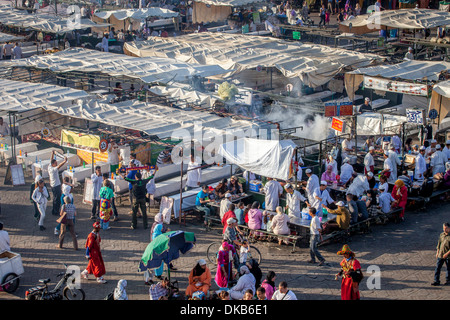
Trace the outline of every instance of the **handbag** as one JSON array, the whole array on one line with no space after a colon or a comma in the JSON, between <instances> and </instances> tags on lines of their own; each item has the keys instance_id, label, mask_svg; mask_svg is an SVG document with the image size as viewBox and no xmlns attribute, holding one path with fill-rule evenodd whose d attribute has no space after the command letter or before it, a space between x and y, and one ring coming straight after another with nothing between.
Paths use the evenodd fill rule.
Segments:
<instances>
[{"instance_id":1,"label":"handbag","mask_svg":"<svg viewBox=\"0 0 450 320\"><path fill-rule=\"evenodd\" d=\"M67 213L64 211L63 214L55 221L58 223L66 224L67 222L67 216L66 218ZM64 210L65 206L63 209Z\"/></svg>"}]
</instances>

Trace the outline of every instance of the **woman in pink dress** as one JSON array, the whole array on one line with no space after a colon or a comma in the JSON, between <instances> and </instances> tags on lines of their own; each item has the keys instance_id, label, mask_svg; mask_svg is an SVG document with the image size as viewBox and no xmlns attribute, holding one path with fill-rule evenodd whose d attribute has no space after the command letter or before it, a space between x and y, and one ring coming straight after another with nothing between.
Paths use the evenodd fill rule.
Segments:
<instances>
[{"instance_id":1,"label":"woman in pink dress","mask_svg":"<svg viewBox=\"0 0 450 320\"><path fill-rule=\"evenodd\" d=\"M228 285L228 281L232 279L233 275L232 270L232 262L233 262L232 258L235 252L235 248L231 245L224 241L218 253L217 262L217 271L215 277L215 281L217 285L221 288L226 288Z\"/></svg>"}]
</instances>

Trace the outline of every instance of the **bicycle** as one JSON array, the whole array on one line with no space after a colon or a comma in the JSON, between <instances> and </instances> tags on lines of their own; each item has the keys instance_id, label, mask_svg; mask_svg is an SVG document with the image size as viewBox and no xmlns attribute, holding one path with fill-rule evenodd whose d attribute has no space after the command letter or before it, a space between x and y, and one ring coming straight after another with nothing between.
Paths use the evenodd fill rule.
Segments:
<instances>
[{"instance_id":1,"label":"bicycle","mask_svg":"<svg viewBox=\"0 0 450 320\"><path fill-rule=\"evenodd\" d=\"M213 241L208 247L206 252L208 261L214 265L217 265L217 257L218 251L219 251L223 241ZM257 261L260 266L262 261L262 256L258 248L253 245L249 245L248 248L247 258L246 262L248 262L253 259ZM239 261L239 248L236 248L236 257L233 257ZM238 233L238 237L240 242L242 243L242 241L246 239L243 237Z\"/></svg>"},{"instance_id":2,"label":"bicycle","mask_svg":"<svg viewBox=\"0 0 450 320\"><path fill-rule=\"evenodd\" d=\"M85 293L83 289L77 288L72 288L67 282L71 280L73 284L76 279L71 279L72 275L76 272L74 270L70 273L66 271L59 273L56 277L62 277L53 289L49 291L47 284L52 280L48 279L41 279L38 281L44 285L31 288L25 292L25 300L61 300L64 298L68 300L85 300ZM68 265L64 264L66 270Z\"/></svg>"}]
</instances>

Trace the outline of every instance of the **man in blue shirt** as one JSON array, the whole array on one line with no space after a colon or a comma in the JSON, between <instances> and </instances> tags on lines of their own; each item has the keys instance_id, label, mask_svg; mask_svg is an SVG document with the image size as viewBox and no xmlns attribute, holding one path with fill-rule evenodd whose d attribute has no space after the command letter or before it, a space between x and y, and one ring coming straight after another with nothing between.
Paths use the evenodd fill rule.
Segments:
<instances>
[{"instance_id":1,"label":"man in blue shirt","mask_svg":"<svg viewBox=\"0 0 450 320\"><path fill-rule=\"evenodd\" d=\"M129 183L129 195L130 205L131 211L128 213L131 214L133 213L133 195L132 191L133 185L132 183ZM131 170L127 172L126 178L133 180L137 179L136 178L136 173L139 171L137 170ZM134 160L131 160L130 163L130 168L132 168L136 167L136 164ZM140 212L137 216L141 216Z\"/></svg>"},{"instance_id":2,"label":"man in blue shirt","mask_svg":"<svg viewBox=\"0 0 450 320\"><path fill-rule=\"evenodd\" d=\"M210 197L209 199L210 193L208 185L203 185L201 191L197 194L196 201L195 205L197 210L203 212L205 215L205 222L204 220L205 227L208 223L208 217L210 216L211 210L207 204L211 201Z\"/></svg>"}]
</instances>

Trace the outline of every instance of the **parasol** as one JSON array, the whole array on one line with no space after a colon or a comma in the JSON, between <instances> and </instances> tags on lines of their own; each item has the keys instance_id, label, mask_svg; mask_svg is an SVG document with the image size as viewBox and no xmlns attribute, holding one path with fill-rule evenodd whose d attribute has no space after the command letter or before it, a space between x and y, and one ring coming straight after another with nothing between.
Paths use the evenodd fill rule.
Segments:
<instances>
[{"instance_id":1,"label":"parasol","mask_svg":"<svg viewBox=\"0 0 450 320\"><path fill-rule=\"evenodd\" d=\"M167 266L172 261L178 259L181 253L184 254L193 248L196 239L194 233L181 231L173 231L165 233L158 236L148 244L139 264L139 271L144 271L148 269L152 269L159 268L164 262ZM170 278L170 268L169 271L169 280Z\"/></svg>"}]
</instances>

